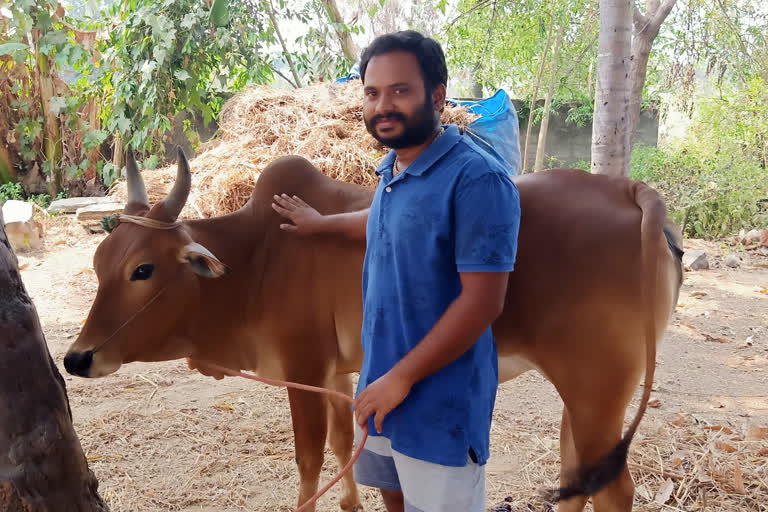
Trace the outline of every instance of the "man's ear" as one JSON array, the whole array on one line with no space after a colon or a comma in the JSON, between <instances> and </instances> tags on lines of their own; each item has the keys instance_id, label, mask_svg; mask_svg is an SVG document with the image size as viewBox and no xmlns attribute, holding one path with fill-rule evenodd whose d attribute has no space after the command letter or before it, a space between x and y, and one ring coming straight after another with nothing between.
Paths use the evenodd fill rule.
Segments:
<instances>
[{"instance_id":1,"label":"man's ear","mask_svg":"<svg viewBox=\"0 0 768 512\"><path fill-rule=\"evenodd\" d=\"M203 277L210 278L217 278L230 272L230 268L225 264L218 260L210 251L200 244L192 242L183 247L180 251L178 256L178 260L183 263L190 263L192 271Z\"/></svg>"},{"instance_id":2,"label":"man's ear","mask_svg":"<svg viewBox=\"0 0 768 512\"><path fill-rule=\"evenodd\" d=\"M441 113L444 111L447 94L447 90L445 84L440 84L436 86L432 94L432 99L435 110Z\"/></svg>"}]
</instances>

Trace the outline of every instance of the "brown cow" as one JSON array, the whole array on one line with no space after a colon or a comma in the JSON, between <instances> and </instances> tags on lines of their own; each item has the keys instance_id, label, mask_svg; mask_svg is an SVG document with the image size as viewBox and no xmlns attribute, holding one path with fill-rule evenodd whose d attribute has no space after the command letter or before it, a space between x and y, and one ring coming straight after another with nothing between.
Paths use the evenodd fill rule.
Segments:
<instances>
[{"instance_id":1,"label":"brown cow","mask_svg":"<svg viewBox=\"0 0 768 512\"><path fill-rule=\"evenodd\" d=\"M361 276L365 244L335 236L297 237L279 230L280 218L270 207L274 193L297 194L324 214L358 210L370 205L374 191L329 179L303 158L291 156L276 160L263 171L246 206L227 216L202 220L176 221L191 188L187 160L179 150L178 178L168 198L150 208L144 186L131 153L127 161L129 198L124 218L96 250L93 262L100 286L85 325L64 360L67 372L94 378L115 372L123 363L187 358L191 368L221 378L203 364L208 361L237 370L252 370L260 375L329 387L351 393L351 373L358 371L362 360L360 337L362 321ZM505 310L492 327L497 339L501 383L535 368L554 384L564 402L561 433L562 483L571 486L559 493L561 512L580 511L591 494L596 512L631 511L634 488L626 463L626 450L647 403L655 362L655 349L675 306L682 278L680 238L666 218L664 203L656 192L642 183L569 169L559 169L514 178L520 193L522 212L517 265L510 277ZM326 436L341 465L349 461L353 443L352 414L348 406L311 393L288 390L300 477L299 504L317 490ZM646 384L642 405L627 434L621 438L625 411L645 368ZM360 502L355 484L349 475L343 482L342 510L356 509Z\"/></svg>"}]
</instances>

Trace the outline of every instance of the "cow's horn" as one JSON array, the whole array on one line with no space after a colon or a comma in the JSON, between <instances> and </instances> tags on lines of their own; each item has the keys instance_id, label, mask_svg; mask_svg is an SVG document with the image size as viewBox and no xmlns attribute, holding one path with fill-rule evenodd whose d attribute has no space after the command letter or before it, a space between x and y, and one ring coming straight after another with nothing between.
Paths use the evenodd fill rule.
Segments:
<instances>
[{"instance_id":1,"label":"cow's horn","mask_svg":"<svg viewBox=\"0 0 768 512\"><path fill-rule=\"evenodd\" d=\"M148 198L143 179L139 171L132 148L129 144L127 149L126 160L126 178L128 198L128 202L135 202L149 206L148 205Z\"/></svg>"},{"instance_id":2,"label":"cow's horn","mask_svg":"<svg viewBox=\"0 0 768 512\"><path fill-rule=\"evenodd\" d=\"M163 202L166 211L174 220L177 219L185 204L191 188L191 175L189 165L185 155L182 149L178 147L177 177L173 188Z\"/></svg>"}]
</instances>

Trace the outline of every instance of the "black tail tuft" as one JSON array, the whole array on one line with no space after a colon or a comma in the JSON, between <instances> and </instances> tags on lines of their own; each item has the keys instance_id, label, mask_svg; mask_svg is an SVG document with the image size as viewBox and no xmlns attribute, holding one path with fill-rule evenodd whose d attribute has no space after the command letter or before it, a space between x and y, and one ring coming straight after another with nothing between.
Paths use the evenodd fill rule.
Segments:
<instances>
[{"instance_id":1,"label":"black tail tuft","mask_svg":"<svg viewBox=\"0 0 768 512\"><path fill-rule=\"evenodd\" d=\"M554 503L574 497L581 496L592 496L616 479L624 468L628 457L629 448L633 435L627 435L617 444L614 449L594 464L580 469L571 481L570 485L545 492L545 500Z\"/></svg>"}]
</instances>

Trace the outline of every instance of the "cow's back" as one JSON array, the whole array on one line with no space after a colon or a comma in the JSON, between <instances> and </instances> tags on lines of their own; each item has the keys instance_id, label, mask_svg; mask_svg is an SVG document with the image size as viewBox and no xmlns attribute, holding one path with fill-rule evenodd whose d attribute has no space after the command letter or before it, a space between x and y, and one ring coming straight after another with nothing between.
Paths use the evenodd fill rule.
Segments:
<instances>
[{"instance_id":1,"label":"cow's back","mask_svg":"<svg viewBox=\"0 0 768 512\"><path fill-rule=\"evenodd\" d=\"M591 350L603 343L614 343L627 333L642 331L643 309L641 287L648 279L641 266L641 224L643 213L633 197L630 180L597 175L574 169L554 169L514 178L520 193L522 214L515 271L511 273L504 312L494 325L500 357L519 355L546 373L537 360L554 351L561 351L559 360L568 361L568 352L573 351L573 363L579 361L580 344L586 346L592 343ZM660 326L665 327L678 286L676 279L679 263L667 248L663 231L659 229L655 254L660 260L662 289L656 293ZM628 357L643 357L642 338L630 345ZM606 338L600 342L586 342L592 335ZM571 345L560 347L552 341L558 339ZM542 352L542 345L549 347Z\"/></svg>"},{"instance_id":2,"label":"cow's back","mask_svg":"<svg viewBox=\"0 0 768 512\"><path fill-rule=\"evenodd\" d=\"M270 164L258 179L248 206L261 221L264 238L262 244L266 253L264 295L270 296L272 320L279 338L293 341L282 349L285 365L295 365L299 360L330 360L334 373L346 373L358 370L362 362L360 327L362 323L362 305L361 278L365 247L365 240L349 240L340 235L301 236L280 229L279 224L286 222L271 207L274 194L296 195L325 215L361 210L370 206L374 193L373 189L334 180L322 174L306 159L289 155Z\"/></svg>"}]
</instances>

